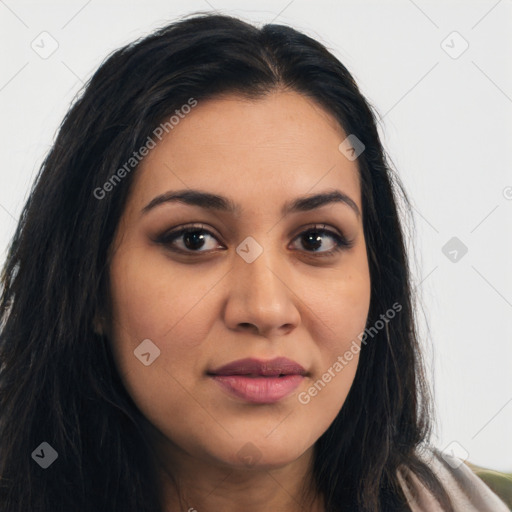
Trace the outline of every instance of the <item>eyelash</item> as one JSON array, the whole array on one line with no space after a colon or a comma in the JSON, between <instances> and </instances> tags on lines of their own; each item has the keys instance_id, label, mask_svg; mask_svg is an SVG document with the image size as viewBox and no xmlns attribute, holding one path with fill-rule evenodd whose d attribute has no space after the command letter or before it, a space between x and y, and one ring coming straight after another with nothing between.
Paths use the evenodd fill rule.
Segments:
<instances>
[{"instance_id":1,"label":"eyelash","mask_svg":"<svg viewBox=\"0 0 512 512\"><path fill-rule=\"evenodd\" d=\"M194 255L211 252L209 251L186 251L172 246L172 242L184 235L190 233L205 233L216 239L215 235L201 225L197 226L186 226L176 230L164 233L155 239L156 243L163 245L173 251L181 254ZM325 225L320 226L314 225L298 234L294 239L295 240L305 234L313 232L324 235L325 233L332 238L336 244L334 248L324 252L306 251L306 252L317 257L327 257L332 256L342 250L349 249L353 246L354 242L348 240L343 236L331 230L325 229Z\"/></svg>"}]
</instances>

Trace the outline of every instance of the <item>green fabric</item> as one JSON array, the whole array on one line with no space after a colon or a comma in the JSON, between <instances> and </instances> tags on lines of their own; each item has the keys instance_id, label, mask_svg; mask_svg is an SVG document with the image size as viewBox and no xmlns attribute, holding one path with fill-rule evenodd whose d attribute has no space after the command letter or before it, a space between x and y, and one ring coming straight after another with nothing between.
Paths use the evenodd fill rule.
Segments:
<instances>
[{"instance_id":1,"label":"green fabric","mask_svg":"<svg viewBox=\"0 0 512 512\"><path fill-rule=\"evenodd\" d=\"M487 468L484 468L468 463L467 464L478 477L482 479L491 490L500 497L512 512L512 473L507 473L495 471Z\"/></svg>"}]
</instances>

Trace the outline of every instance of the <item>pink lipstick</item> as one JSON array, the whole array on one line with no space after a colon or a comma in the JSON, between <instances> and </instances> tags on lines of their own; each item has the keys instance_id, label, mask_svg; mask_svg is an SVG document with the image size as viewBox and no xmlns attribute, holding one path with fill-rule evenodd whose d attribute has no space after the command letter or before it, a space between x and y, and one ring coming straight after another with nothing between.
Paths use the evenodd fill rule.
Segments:
<instances>
[{"instance_id":1,"label":"pink lipstick","mask_svg":"<svg viewBox=\"0 0 512 512\"><path fill-rule=\"evenodd\" d=\"M301 365L287 358L281 357L266 361L251 358L237 360L208 372L208 373L220 386L226 393L251 403L269 404L277 402L292 393L302 382L307 372Z\"/></svg>"}]
</instances>

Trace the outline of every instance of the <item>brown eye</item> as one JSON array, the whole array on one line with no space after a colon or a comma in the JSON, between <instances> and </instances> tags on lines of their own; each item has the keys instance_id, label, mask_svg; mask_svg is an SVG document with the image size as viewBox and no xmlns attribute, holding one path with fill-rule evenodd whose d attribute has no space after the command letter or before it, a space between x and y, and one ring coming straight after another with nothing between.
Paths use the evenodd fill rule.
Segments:
<instances>
[{"instance_id":1,"label":"brown eye","mask_svg":"<svg viewBox=\"0 0 512 512\"><path fill-rule=\"evenodd\" d=\"M345 248L349 248L354 244L348 241L345 237L333 231L315 226L312 228L302 232L294 239L300 241L306 252L317 253L321 256L329 256Z\"/></svg>"},{"instance_id":2,"label":"brown eye","mask_svg":"<svg viewBox=\"0 0 512 512\"><path fill-rule=\"evenodd\" d=\"M172 250L179 252L200 253L209 251L218 248L218 244L214 244L208 240L217 238L214 235L201 226L190 226L166 233L159 237L158 236L157 242L168 247ZM211 247L207 247L209 243ZM205 248L206 246L206 250L201 250Z\"/></svg>"},{"instance_id":3,"label":"brown eye","mask_svg":"<svg viewBox=\"0 0 512 512\"><path fill-rule=\"evenodd\" d=\"M157 238L156 242L165 246L169 249L176 252L188 254L196 254L207 253L219 248L220 244L216 244L212 240L218 241L215 235L205 229L201 226L187 226L165 233ZM353 242L349 241L343 236L335 232L328 229L324 225L321 227L315 226L300 233L295 239L299 241L302 247L299 249L315 256L330 256L339 251L345 248L349 248L353 246Z\"/></svg>"}]
</instances>

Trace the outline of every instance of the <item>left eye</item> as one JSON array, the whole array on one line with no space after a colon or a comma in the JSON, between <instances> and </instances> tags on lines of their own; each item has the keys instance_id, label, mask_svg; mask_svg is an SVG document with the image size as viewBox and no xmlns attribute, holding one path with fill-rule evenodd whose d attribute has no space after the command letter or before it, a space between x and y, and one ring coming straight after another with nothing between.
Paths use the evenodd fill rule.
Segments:
<instances>
[{"instance_id":1,"label":"left eye","mask_svg":"<svg viewBox=\"0 0 512 512\"><path fill-rule=\"evenodd\" d=\"M345 248L351 247L352 243L348 241L345 237L335 232L328 230L323 227L320 228L315 226L299 234L296 238L301 240L305 246L309 247L313 250L307 252L321 253L320 256L328 256ZM326 237L331 239L331 247L327 250L319 250L323 244L323 239Z\"/></svg>"},{"instance_id":2,"label":"left eye","mask_svg":"<svg viewBox=\"0 0 512 512\"><path fill-rule=\"evenodd\" d=\"M204 248L208 237L217 240L215 236L201 226L189 226L169 233L165 233L157 239L157 242L166 246L173 251L189 254L207 252L219 247L218 243L213 245L205 250L199 250ZM306 247L306 252L317 253L321 256L327 256L345 248L351 247L352 243L348 241L345 237L324 227L319 227L315 226L302 232L293 239L298 240ZM330 248L326 250L320 250L325 244L324 240L327 238L331 240Z\"/></svg>"}]
</instances>

